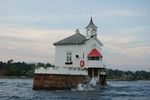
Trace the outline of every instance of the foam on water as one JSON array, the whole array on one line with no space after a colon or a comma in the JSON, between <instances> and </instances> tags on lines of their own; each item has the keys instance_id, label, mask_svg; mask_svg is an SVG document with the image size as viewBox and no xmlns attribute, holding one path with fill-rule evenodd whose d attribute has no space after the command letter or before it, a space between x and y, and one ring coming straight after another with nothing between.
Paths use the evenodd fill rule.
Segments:
<instances>
[{"instance_id":1,"label":"foam on water","mask_svg":"<svg viewBox=\"0 0 150 100\"><path fill-rule=\"evenodd\" d=\"M98 78L96 77L92 78L91 80L84 84L79 83L76 88L70 89L73 91L84 91L91 90L95 90L96 86L97 86Z\"/></svg>"},{"instance_id":2,"label":"foam on water","mask_svg":"<svg viewBox=\"0 0 150 100\"><path fill-rule=\"evenodd\" d=\"M90 85L95 86L97 85L98 79L99 78L95 77L91 79L89 83Z\"/></svg>"}]
</instances>

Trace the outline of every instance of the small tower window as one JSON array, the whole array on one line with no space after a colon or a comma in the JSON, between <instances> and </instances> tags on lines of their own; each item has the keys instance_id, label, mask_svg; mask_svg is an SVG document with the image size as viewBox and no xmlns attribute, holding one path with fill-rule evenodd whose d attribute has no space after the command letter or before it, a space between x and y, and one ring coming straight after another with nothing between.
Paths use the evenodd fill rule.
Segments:
<instances>
[{"instance_id":1,"label":"small tower window","mask_svg":"<svg viewBox=\"0 0 150 100\"><path fill-rule=\"evenodd\" d=\"M89 32L89 29L87 29L87 32Z\"/></svg>"},{"instance_id":2,"label":"small tower window","mask_svg":"<svg viewBox=\"0 0 150 100\"><path fill-rule=\"evenodd\" d=\"M94 33L94 29L93 28L92 33Z\"/></svg>"}]
</instances>

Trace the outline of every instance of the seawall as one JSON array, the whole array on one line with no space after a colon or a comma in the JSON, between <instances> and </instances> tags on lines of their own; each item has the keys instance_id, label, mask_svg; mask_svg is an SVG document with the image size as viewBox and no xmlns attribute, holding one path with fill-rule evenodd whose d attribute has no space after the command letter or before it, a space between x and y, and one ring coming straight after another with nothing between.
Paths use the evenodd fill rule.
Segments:
<instances>
[{"instance_id":1,"label":"seawall","mask_svg":"<svg viewBox=\"0 0 150 100\"><path fill-rule=\"evenodd\" d=\"M65 90L70 89L77 86L79 83L83 83L86 82L87 78L88 80L88 76L82 75L68 75L52 74L35 74L33 84L33 89L38 90L38 89L51 90Z\"/></svg>"}]
</instances>

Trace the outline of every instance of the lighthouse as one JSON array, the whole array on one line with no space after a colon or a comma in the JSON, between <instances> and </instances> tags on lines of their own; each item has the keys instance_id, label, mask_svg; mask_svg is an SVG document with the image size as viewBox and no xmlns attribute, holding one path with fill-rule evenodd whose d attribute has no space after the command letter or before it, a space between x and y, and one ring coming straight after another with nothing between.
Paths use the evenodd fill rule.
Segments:
<instances>
[{"instance_id":1,"label":"lighthouse","mask_svg":"<svg viewBox=\"0 0 150 100\"><path fill-rule=\"evenodd\" d=\"M91 78L97 77L99 80L99 82L101 85L106 84L106 74L104 70L105 70L105 66L102 60L103 59L102 50L103 43L97 38L97 28L98 28L94 23L92 17L91 18L89 24L85 27L86 35L82 35L78 29L76 30L74 35L71 36L61 40L55 43L54 44L55 48L56 46L55 57L56 57L55 62L56 62L55 64L56 66L65 67L71 67L76 68L87 69L88 73L88 74L90 77Z\"/></svg>"},{"instance_id":2,"label":"lighthouse","mask_svg":"<svg viewBox=\"0 0 150 100\"><path fill-rule=\"evenodd\" d=\"M51 67L45 68L41 67L35 69L35 76L33 84L33 89L56 89L70 89L77 86L78 84L83 83L83 84L90 80L94 78L97 78L97 84L102 85L106 85L106 77L105 66L102 59L103 59L102 48L103 44L97 37L97 28L98 28L94 23L92 17L91 18L89 23L85 28L85 35L81 34L79 30L77 29L76 28L75 34L72 35L54 43L53 44L55 47L55 67Z\"/></svg>"}]
</instances>

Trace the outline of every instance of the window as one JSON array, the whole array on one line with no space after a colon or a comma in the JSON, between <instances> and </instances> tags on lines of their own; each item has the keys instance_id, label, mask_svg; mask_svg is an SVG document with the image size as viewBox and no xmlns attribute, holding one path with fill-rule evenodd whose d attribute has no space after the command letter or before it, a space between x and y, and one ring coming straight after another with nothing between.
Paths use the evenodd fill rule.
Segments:
<instances>
[{"instance_id":1,"label":"window","mask_svg":"<svg viewBox=\"0 0 150 100\"><path fill-rule=\"evenodd\" d=\"M76 58L79 58L79 55L76 55Z\"/></svg>"},{"instance_id":2,"label":"window","mask_svg":"<svg viewBox=\"0 0 150 100\"><path fill-rule=\"evenodd\" d=\"M95 30L93 28L92 32L93 34Z\"/></svg>"},{"instance_id":3,"label":"window","mask_svg":"<svg viewBox=\"0 0 150 100\"><path fill-rule=\"evenodd\" d=\"M89 29L87 29L87 33L89 33Z\"/></svg>"},{"instance_id":4,"label":"window","mask_svg":"<svg viewBox=\"0 0 150 100\"><path fill-rule=\"evenodd\" d=\"M84 52L83 54L83 60L84 58Z\"/></svg>"},{"instance_id":5,"label":"window","mask_svg":"<svg viewBox=\"0 0 150 100\"><path fill-rule=\"evenodd\" d=\"M72 60L72 56L71 58L72 54L71 52L67 52L67 62L71 62Z\"/></svg>"},{"instance_id":6,"label":"window","mask_svg":"<svg viewBox=\"0 0 150 100\"><path fill-rule=\"evenodd\" d=\"M72 53L71 52L67 52L66 55L66 60L65 64L72 64Z\"/></svg>"},{"instance_id":7,"label":"window","mask_svg":"<svg viewBox=\"0 0 150 100\"><path fill-rule=\"evenodd\" d=\"M88 57L88 60L100 60L100 57Z\"/></svg>"}]
</instances>

